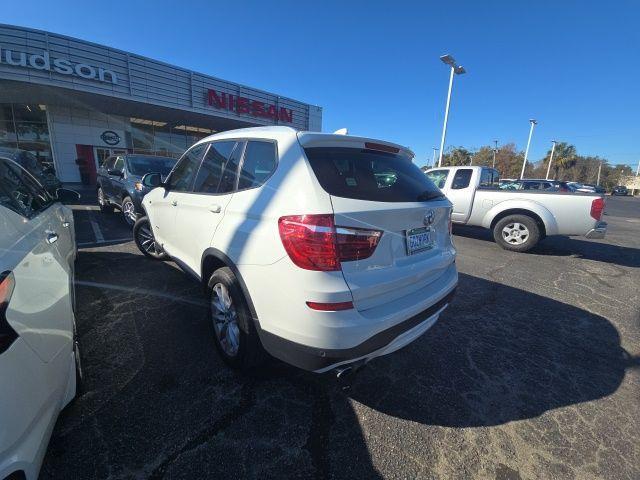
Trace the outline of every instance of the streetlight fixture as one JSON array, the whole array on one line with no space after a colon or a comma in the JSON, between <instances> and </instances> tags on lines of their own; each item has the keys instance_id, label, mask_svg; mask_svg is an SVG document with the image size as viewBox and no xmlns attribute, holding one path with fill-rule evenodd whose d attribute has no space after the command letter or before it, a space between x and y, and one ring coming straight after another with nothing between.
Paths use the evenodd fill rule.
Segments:
<instances>
[{"instance_id":1,"label":"streetlight fixture","mask_svg":"<svg viewBox=\"0 0 640 480\"><path fill-rule=\"evenodd\" d=\"M446 136L446 132L448 119L453 82L454 75L458 74L458 75L466 73L464 68L456 63L454 58L451 55L447 54L440 57L442 62L450 66L450 77L445 112L442 135L439 154L438 167L442 166L443 153Z\"/></svg>"},{"instance_id":2,"label":"streetlight fixture","mask_svg":"<svg viewBox=\"0 0 640 480\"><path fill-rule=\"evenodd\" d=\"M549 178L551 165L553 160L554 153L557 141L556 140L552 140L552 148L549 162L546 175L546 180L550 179Z\"/></svg>"},{"instance_id":3,"label":"streetlight fixture","mask_svg":"<svg viewBox=\"0 0 640 480\"><path fill-rule=\"evenodd\" d=\"M526 149L524 158L523 165L520 177L520 179L523 179L527 162L528 155L531 141L533 132L535 126L538 122L534 119L530 119L529 121L531 126L530 125L530 130Z\"/></svg>"},{"instance_id":4,"label":"streetlight fixture","mask_svg":"<svg viewBox=\"0 0 640 480\"><path fill-rule=\"evenodd\" d=\"M496 169L495 168L496 160L496 155L498 150L497 146L498 142L498 140L494 140L494 146L495 144L493 151L493 161L492 168Z\"/></svg>"}]
</instances>

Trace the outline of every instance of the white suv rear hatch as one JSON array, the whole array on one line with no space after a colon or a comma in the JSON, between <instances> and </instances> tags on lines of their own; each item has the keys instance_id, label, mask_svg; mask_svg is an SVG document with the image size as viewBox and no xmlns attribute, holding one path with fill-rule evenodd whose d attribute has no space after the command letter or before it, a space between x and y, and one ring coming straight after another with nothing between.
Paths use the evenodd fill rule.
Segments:
<instances>
[{"instance_id":1,"label":"white suv rear hatch","mask_svg":"<svg viewBox=\"0 0 640 480\"><path fill-rule=\"evenodd\" d=\"M412 161L412 152L395 145L372 140L317 134L298 134L312 169L322 187L330 196L334 212L336 229L340 232L340 226L383 232L373 253L367 258L342 262L342 273L352 293L355 308L362 312L388 303L418 291L436 281L454 261L454 252L450 237L449 224L451 204L437 188Z\"/></svg>"}]
</instances>

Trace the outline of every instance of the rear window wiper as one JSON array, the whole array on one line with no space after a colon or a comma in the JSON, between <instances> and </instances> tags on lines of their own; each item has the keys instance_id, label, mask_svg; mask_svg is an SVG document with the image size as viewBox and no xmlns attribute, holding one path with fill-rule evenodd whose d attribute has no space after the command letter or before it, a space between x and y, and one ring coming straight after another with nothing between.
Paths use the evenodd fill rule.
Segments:
<instances>
[{"instance_id":1,"label":"rear window wiper","mask_svg":"<svg viewBox=\"0 0 640 480\"><path fill-rule=\"evenodd\" d=\"M427 201L442 198L446 197L445 196L442 192L438 191L426 191L417 196L417 201Z\"/></svg>"}]
</instances>

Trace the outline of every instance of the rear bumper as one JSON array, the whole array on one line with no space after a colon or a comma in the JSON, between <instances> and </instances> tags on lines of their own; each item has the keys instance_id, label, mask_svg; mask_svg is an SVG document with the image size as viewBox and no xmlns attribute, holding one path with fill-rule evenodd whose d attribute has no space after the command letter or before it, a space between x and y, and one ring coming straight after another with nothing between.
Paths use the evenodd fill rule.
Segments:
<instances>
[{"instance_id":1,"label":"rear bumper","mask_svg":"<svg viewBox=\"0 0 640 480\"><path fill-rule=\"evenodd\" d=\"M585 234L585 237L591 239L601 239L605 238L607 230L607 222L599 222L595 227Z\"/></svg>"},{"instance_id":2,"label":"rear bumper","mask_svg":"<svg viewBox=\"0 0 640 480\"><path fill-rule=\"evenodd\" d=\"M361 360L367 361L373 358L390 353L399 349L416 339L428 330L437 320L441 312L447 307L455 292L455 287L440 300L425 310L393 326L374 335L358 345L344 349L323 349L300 344L261 329L258 324L259 335L263 346L271 355L299 368L320 373L333 369L339 366Z\"/></svg>"}]
</instances>

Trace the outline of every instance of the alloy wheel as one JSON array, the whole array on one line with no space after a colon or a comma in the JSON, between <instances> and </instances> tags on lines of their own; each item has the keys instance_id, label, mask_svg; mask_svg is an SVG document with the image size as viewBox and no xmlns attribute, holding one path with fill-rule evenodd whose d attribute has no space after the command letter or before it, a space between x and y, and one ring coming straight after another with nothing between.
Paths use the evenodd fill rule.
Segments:
<instances>
[{"instance_id":1,"label":"alloy wheel","mask_svg":"<svg viewBox=\"0 0 640 480\"><path fill-rule=\"evenodd\" d=\"M122 206L123 215L126 221L131 225L132 225L136 222L137 218L133 202L129 201L125 201Z\"/></svg>"},{"instance_id":2,"label":"alloy wheel","mask_svg":"<svg viewBox=\"0 0 640 480\"><path fill-rule=\"evenodd\" d=\"M153 255L155 255L159 253L154 237L149 224L145 224L140 227L138 231L138 235L139 245L147 252Z\"/></svg>"},{"instance_id":3,"label":"alloy wheel","mask_svg":"<svg viewBox=\"0 0 640 480\"><path fill-rule=\"evenodd\" d=\"M523 223L514 222L506 225L502 230L502 236L504 240L508 243L515 245L520 245L525 243L529 239L530 233L528 229Z\"/></svg>"},{"instance_id":4,"label":"alloy wheel","mask_svg":"<svg viewBox=\"0 0 640 480\"><path fill-rule=\"evenodd\" d=\"M238 353L240 341L240 332L237 319L237 312L227 288L223 283L218 283L213 286L211 297L211 314L216 337L223 351L230 357L235 357Z\"/></svg>"}]
</instances>

